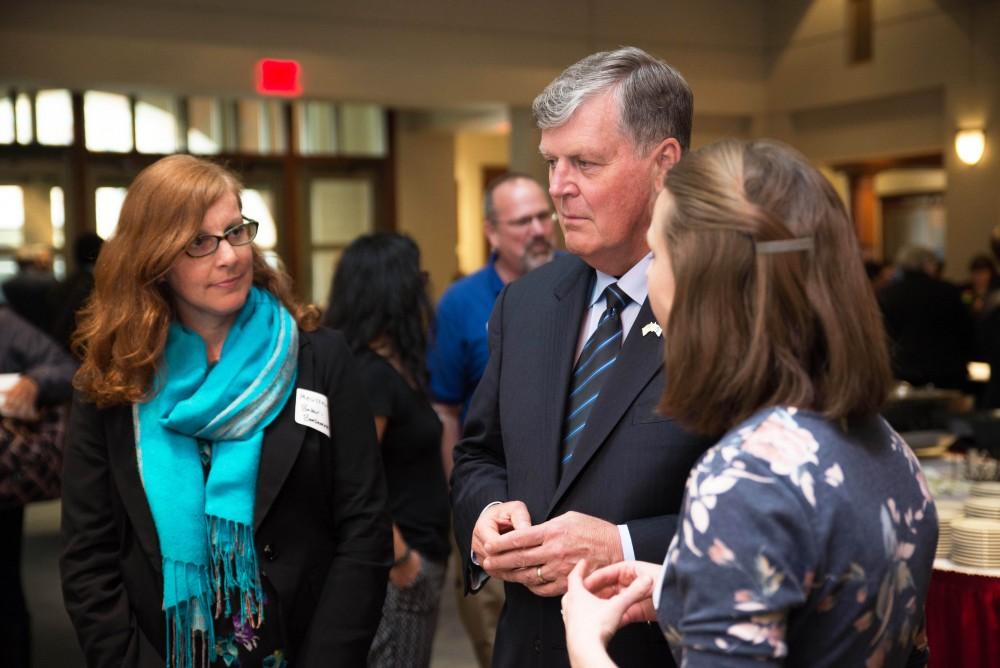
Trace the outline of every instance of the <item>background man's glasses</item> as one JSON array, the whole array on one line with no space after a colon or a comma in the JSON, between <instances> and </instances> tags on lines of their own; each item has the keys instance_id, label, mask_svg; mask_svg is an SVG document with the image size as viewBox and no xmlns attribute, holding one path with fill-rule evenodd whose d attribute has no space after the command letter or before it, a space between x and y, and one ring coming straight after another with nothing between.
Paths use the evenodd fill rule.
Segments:
<instances>
[{"instance_id":1,"label":"background man's glasses","mask_svg":"<svg viewBox=\"0 0 1000 668\"><path fill-rule=\"evenodd\" d=\"M506 221L506 224L517 227L521 227L529 225L536 220L543 224L555 221L557 220L557 214L553 211L545 211L532 214L508 221Z\"/></svg>"},{"instance_id":2,"label":"background man's glasses","mask_svg":"<svg viewBox=\"0 0 1000 668\"><path fill-rule=\"evenodd\" d=\"M242 246L251 243L255 237L259 226L258 222L243 216L243 223L230 228L221 235L200 234L191 241L185 249L185 253L191 257L202 257L215 253L220 243L224 238L231 246Z\"/></svg>"}]
</instances>

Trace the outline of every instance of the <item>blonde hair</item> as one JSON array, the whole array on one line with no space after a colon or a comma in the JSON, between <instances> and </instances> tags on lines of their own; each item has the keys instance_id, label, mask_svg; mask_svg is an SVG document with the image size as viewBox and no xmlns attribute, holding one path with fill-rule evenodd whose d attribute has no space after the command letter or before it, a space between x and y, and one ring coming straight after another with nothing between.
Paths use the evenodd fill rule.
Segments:
<instances>
[{"instance_id":1,"label":"blonde hair","mask_svg":"<svg viewBox=\"0 0 1000 668\"><path fill-rule=\"evenodd\" d=\"M83 360L73 385L100 406L137 402L147 397L165 346L168 326L173 316L172 297L164 279L172 265L198 231L207 210L227 192L239 196L242 184L231 171L215 163L185 155L174 155L163 158L142 171L132 183L124 200L115 234L104 244L95 266L95 289L79 317L79 327L73 338L74 349ZM287 307L305 331L318 327L319 311L313 306L300 305L292 294L290 277L268 265L256 247L252 246L253 283L271 292Z\"/></svg>"}]
</instances>

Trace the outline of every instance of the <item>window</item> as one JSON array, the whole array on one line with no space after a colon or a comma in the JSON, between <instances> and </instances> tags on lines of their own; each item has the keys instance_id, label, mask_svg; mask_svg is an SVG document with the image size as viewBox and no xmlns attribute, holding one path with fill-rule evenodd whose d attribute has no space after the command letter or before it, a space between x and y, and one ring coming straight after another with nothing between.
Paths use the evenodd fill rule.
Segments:
<instances>
[{"instance_id":1,"label":"window","mask_svg":"<svg viewBox=\"0 0 1000 668\"><path fill-rule=\"evenodd\" d=\"M329 102L313 101L295 103L298 120L298 144L299 152L304 155L325 154L335 154L338 148L337 131L337 117L336 104Z\"/></svg>"},{"instance_id":2,"label":"window","mask_svg":"<svg viewBox=\"0 0 1000 668\"><path fill-rule=\"evenodd\" d=\"M377 157L383 157L387 150L387 144L384 109L376 105L356 104L338 104L326 101L297 101L294 105L298 128L298 148L302 155L336 154Z\"/></svg>"},{"instance_id":3,"label":"window","mask_svg":"<svg viewBox=\"0 0 1000 668\"><path fill-rule=\"evenodd\" d=\"M0 254L0 284L18 273L18 267L12 254L9 253L5 254Z\"/></svg>"},{"instance_id":4,"label":"window","mask_svg":"<svg viewBox=\"0 0 1000 668\"><path fill-rule=\"evenodd\" d=\"M42 90L37 93L35 99L35 117L37 124L37 141L41 144L63 146L71 145L73 141L73 117L71 96L68 90Z\"/></svg>"},{"instance_id":5,"label":"window","mask_svg":"<svg viewBox=\"0 0 1000 668\"><path fill-rule=\"evenodd\" d=\"M240 195L243 208L243 214L259 223L259 227L254 243L261 251L270 265L277 268L281 266L281 261L275 249L277 244L277 230L274 218L272 214L274 197L269 190L261 189L245 188Z\"/></svg>"},{"instance_id":6,"label":"window","mask_svg":"<svg viewBox=\"0 0 1000 668\"><path fill-rule=\"evenodd\" d=\"M223 130L223 115L220 101L214 98L204 97L193 97L188 99L188 131L187 139L189 152L200 154L216 154L222 151L225 144Z\"/></svg>"},{"instance_id":7,"label":"window","mask_svg":"<svg viewBox=\"0 0 1000 668\"><path fill-rule=\"evenodd\" d=\"M376 105L345 104L340 106L340 136L341 152L345 154L381 157L386 154L387 144L386 139L385 118L382 108Z\"/></svg>"},{"instance_id":8,"label":"window","mask_svg":"<svg viewBox=\"0 0 1000 668\"><path fill-rule=\"evenodd\" d=\"M17 95L14 108L15 112L15 118L16 138L18 143L23 144L28 144L32 143L34 136L34 129L31 99L27 94L22 93Z\"/></svg>"},{"instance_id":9,"label":"window","mask_svg":"<svg viewBox=\"0 0 1000 668\"><path fill-rule=\"evenodd\" d=\"M358 236L374 230L373 185L370 180L362 178L317 178L312 181L310 188L310 226L313 249L311 258L312 270L312 301L325 304L335 264L345 246Z\"/></svg>"},{"instance_id":10,"label":"window","mask_svg":"<svg viewBox=\"0 0 1000 668\"><path fill-rule=\"evenodd\" d=\"M14 106L10 97L6 97L0 98L0 143L5 144L12 144L15 140Z\"/></svg>"},{"instance_id":11,"label":"window","mask_svg":"<svg viewBox=\"0 0 1000 668\"><path fill-rule=\"evenodd\" d=\"M324 310L329 306L330 288L335 269L343 252L343 247L325 250L314 250L312 254L312 302L318 305Z\"/></svg>"},{"instance_id":12,"label":"window","mask_svg":"<svg viewBox=\"0 0 1000 668\"><path fill-rule=\"evenodd\" d=\"M123 187L97 187L95 195L96 232L103 239L108 239L113 233L116 228L120 212L127 190Z\"/></svg>"},{"instance_id":13,"label":"window","mask_svg":"<svg viewBox=\"0 0 1000 668\"><path fill-rule=\"evenodd\" d=\"M359 235L373 231L376 219L391 227L391 210L377 207L386 184L382 179L390 146L385 108L372 104L198 95L188 97L163 91L31 89L9 83L0 87L0 148L12 157L16 170L0 188L0 273L14 270L14 249L31 242L53 246L55 270L60 273L73 226L73 211L82 216L74 231L93 229L104 239L114 235L129 183L152 156L185 151L204 156L222 155L244 171L248 179L242 202L247 216L260 222L256 244L271 265L282 266L278 248L288 250L274 216L276 204L308 193L307 207L288 207L291 215L303 211L304 217L280 222L297 228L302 254L296 253L296 265L287 268L315 302L326 300L331 274L346 245ZM281 174L286 161L269 157L287 155L291 142L304 157L293 182ZM293 118L296 138L289 137ZM73 144L82 136L84 147Z\"/></svg>"},{"instance_id":14,"label":"window","mask_svg":"<svg viewBox=\"0 0 1000 668\"><path fill-rule=\"evenodd\" d=\"M281 101L271 100L238 100L237 105L240 150L251 153L272 154L280 154L286 150L284 109Z\"/></svg>"},{"instance_id":15,"label":"window","mask_svg":"<svg viewBox=\"0 0 1000 668\"><path fill-rule=\"evenodd\" d=\"M29 144L36 142L46 145L65 146L71 145L73 140L73 117L71 96L69 90L41 90L36 93L14 92L0 98L0 144Z\"/></svg>"},{"instance_id":16,"label":"window","mask_svg":"<svg viewBox=\"0 0 1000 668\"><path fill-rule=\"evenodd\" d=\"M56 186L49 189L49 195L51 216L52 234L52 245L56 248L62 248L65 244L65 210L64 193L61 187Z\"/></svg>"},{"instance_id":17,"label":"window","mask_svg":"<svg viewBox=\"0 0 1000 668\"><path fill-rule=\"evenodd\" d=\"M176 152L178 148L177 102L174 98L166 96L143 95L136 100L135 111L136 150L145 153L167 154Z\"/></svg>"},{"instance_id":18,"label":"window","mask_svg":"<svg viewBox=\"0 0 1000 668\"><path fill-rule=\"evenodd\" d=\"M93 91L89 91L84 94L84 111L86 142L87 149L94 151L129 152L133 149L132 124L132 112L129 98L124 95Z\"/></svg>"},{"instance_id":19,"label":"window","mask_svg":"<svg viewBox=\"0 0 1000 668\"><path fill-rule=\"evenodd\" d=\"M0 185L0 245L16 249L24 243L24 236L23 231L25 219L24 194L22 187L15 185Z\"/></svg>"}]
</instances>

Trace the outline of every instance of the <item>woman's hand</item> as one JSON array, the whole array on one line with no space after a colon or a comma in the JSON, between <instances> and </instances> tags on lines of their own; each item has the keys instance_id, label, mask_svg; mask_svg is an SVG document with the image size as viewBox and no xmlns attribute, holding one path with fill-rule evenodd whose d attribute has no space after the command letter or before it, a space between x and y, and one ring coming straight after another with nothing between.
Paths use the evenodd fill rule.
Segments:
<instances>
[{"instance_id":1,"label":"woman's hand","mask_svg":"<svg viewBox=\"0 0 1000 668\"><path fill-rule=\"evenodd\" d=\"M406 589L412 586L416 580L420 572L422 565L422 557L417 550L410 548L409 555L403 562L393 566L389 572L390 582L399 589Z\"/></svg>"},{"instance_id":2,"label":"woman's hand","mask_svg":"<svg viewBox=\"0 0 1000 668\"><path fill-rule=\"evenodd\" d=\"M584 580L583 575L587 567L586 560L580 560L568 576L568 589L562 600L562 608L571 663L576 668L613 665L606 654L606 644L620 627L633 622L655 620L651 597L653 584L658 574L659 566L643 562L619 562L596 571Z\"/></svg>"},{"instance_id":3,"label":"woman's hand","mask_svg":"<svg viewBox=\"0 0 1000 668\"><path fill-rule=\"evenodd\" d=\"M596 570L584 579L584 585L587 591L602 599L610 599L617 596L632 586L638 579L648 578L650 582L649 589L645 596L634 600L631 605L624 609L620 627L630 623L656 621L656 612L652 602L652 584L656 582L663 565L640 561L622 561Z\"/></svg>"},{"instance_id":4,"label":"woman's hand","mask_svg":"<svg viewBox=\"0 0 1000 668\"><path fill-rule=\"evenodd\" d=\"M23 419L37 419L36 406L35 406L38 394L38 384L28 376L23 375L7 392L3 407L4 413L13 417Z\"/></svg>"}]
</instances>

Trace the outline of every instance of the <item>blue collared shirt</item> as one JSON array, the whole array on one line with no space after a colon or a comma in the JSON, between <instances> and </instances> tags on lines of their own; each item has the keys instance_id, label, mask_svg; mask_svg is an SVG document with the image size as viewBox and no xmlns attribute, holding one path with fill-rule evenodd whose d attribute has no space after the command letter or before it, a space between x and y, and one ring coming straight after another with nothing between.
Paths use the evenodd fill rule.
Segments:
<instances>
[{"instance_id":1,"label":"blue collared shirt","mask_svg":"<svg viewBox=\"0 0 1000 668\"><path fill-rule=\"evenodd\" d=\"M469 401L485 370L489 357L487 326L495 301L505 285L495 269L496 254L491 254L486 266L456 282L446 290L437 308L433 341L428 352L427 362L430 375L430 387L433 400L440 403L462 405L463 422Z\"/></svg>"}]
</instances>

